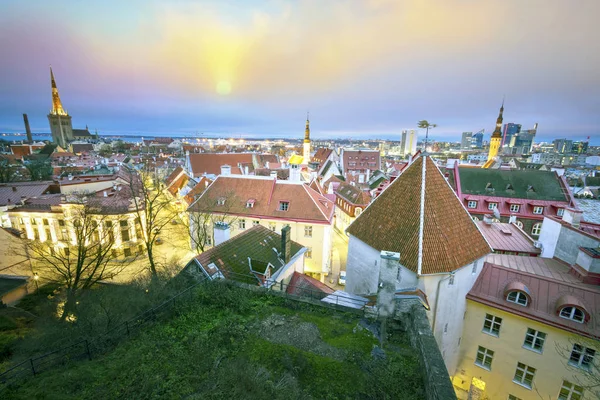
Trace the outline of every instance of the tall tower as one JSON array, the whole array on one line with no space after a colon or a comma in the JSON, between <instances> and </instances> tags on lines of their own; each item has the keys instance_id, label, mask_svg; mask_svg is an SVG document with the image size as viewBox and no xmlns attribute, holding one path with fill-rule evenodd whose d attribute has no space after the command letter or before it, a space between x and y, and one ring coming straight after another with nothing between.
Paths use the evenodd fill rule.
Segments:
<instances>
[{"instance_id":1,"label":"tall tower","mask_svg":"<svg viewBox=\"0 0 600 400\"><path fill-rule=\"evenodd\" d=\"M73 140L73 133L71 117L63 107L60 98L53 73L52 68L50 67L52 94L52 109L48 116L53 142L64 148L66 148L69 141Z\"/></svg>"},{"instance_id":2,"label":"tall tower","mask_svg":"<svg viewBox=\"0 0 600 400\"><path fill-rule=\"evenodd\" d=\"M303 153L304 163L307 164L310 162L311 148L310 134L309 119L309 115L307 112L307 118L306 122L305 135L303 146Z\"/></svg>"},{"instance_id":3,"label":"tall tower","mask_svg":"<svg viewBox=\"0 0 600 400\"><path fill-rule=\"evenodd\" d=\"M503 101L496 124L496 127L492 135L490 140L490 144L487 163L484 164L483 168L489 168L494 162L494 160L497 156L501 145L502 137L502 126L504 105L504 101Z\"/></svg>"}]
</instances>

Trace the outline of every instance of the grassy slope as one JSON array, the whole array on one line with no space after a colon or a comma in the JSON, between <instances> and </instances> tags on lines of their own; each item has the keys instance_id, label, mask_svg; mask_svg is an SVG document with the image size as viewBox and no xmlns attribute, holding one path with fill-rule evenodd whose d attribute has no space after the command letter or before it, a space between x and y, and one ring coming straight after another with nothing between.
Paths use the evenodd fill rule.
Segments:
<instances>
[{"instance_id":1,"label":"grassy slope","mask_svg":"<svg viewBox=\"0 0 600 400\"><path fill-rule=\"evenodd\" d=\"M356 328L358 320L355 316L336 313L321 308L254 293L226 285L216 284L199 289L197 299L177 317L148 329L136 338L122 342L114 351L90 361L83 361L45 373L8 393L6 398L26 399L33 398L59 399L100 398L171 398L210 399L233 398L270 399L339 398L388 398L419 399L423 396L417 360L412 356L389 352L385 361L375 360L369 354L377 341L368 331ZM268 342L260 332L264 319L274 315L314 324L318 329L324 346L334 346L342 357L332 358L288 344Z\"/></svg>"}]
</instances>

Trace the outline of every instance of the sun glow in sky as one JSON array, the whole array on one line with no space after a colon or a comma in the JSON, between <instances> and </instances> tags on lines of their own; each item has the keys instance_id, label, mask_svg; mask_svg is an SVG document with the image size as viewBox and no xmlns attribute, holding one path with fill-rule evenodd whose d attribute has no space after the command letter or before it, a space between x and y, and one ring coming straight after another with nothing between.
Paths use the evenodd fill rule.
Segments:
<instances>
[{"instance_id":1,"label":"sun glow in sky","mask_svg":"<svg viewBox=\"0 0 600 400\"><path fill-rule=\"evenodd\" d=\"M21 114L27 111L34 130L48 131L46 116L50 105L49 63L53 66L63 103L72 115L74 126L96 128L101 132L191 132L279 134L302 137L305 109L311 109L313 136L388 136L413 127L423 118L438 123L434 138L457 138L462 131L492 131L502 97L506 96L505 122L521 123L526 129L538 121L540 137L572 136L580 138L600 135L600 52L598 48L600 1L527 0L388 0L144 1L29 1L5 0L0 3L0 50L1 54L0 131L22 130Z\"/></svg>"}]
</instances>

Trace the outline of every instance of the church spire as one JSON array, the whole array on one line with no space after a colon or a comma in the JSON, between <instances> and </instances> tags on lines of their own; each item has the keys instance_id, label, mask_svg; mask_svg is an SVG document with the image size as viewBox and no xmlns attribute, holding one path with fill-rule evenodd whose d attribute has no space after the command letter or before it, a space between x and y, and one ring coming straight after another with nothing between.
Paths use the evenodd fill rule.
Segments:
<instances>
[{"instance_id":1,"label":"church spire","mask_svg":"<svg viewBox=\"0 0 600 400\"><path fill-rule=\"evenodd\" d=\"M64 116L68 114L64 109L61 102L57 87L51 66L50 69L51 78L52 96L52 101L53 107L51 113L53 115L62 115Z\"/></svg>"},{"instance_id":2,"label":"church spire","mask_svg":"<svg viewBox=\"0 0 600 400\"><path fill-rule=\"evenodd\" d=\"M504 97L502 103L499 113L499 116L498 116L495 129L492 135L492 137L501 137L502 135L502 131L501 133L503 119L504 103Z\"/></svg>"},{"instance_id":3,"label":"church spire","mask_svg":"<svg viewBox=\"0 0 600 400\"><path fill-rule=\"evenodd\" d=\"M307 112L306 126L305 130L305 134L304 143L309 143L310 141L310 135L309 118L309 112Z\"/></svg>"}]
</instances>

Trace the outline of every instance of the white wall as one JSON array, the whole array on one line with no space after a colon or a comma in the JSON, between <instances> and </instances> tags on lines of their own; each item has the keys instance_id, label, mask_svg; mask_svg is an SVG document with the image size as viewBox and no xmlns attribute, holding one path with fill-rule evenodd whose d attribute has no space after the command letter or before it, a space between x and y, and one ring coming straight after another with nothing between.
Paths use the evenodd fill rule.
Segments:
<instances>
[{"instance_id":1,"label":"white wall","mask_svg":"<svg viewBox=\"0 0 600 400\"><path fill-rule=\"evenodd\" d=\"M539 236L538 240L542 245L542 250L541 257L548 258L553 258L555 253L556 247L561 230L562 226L559 222L552 220L548 218L544 218L542 229Z\"/></svg>"},{"instance_id":2,"label":"white wall","mask_svg":"<svg viewBox=\"0 0 600 400\"><path fill-rule=\"evenodd\" d=\"M349 236L346 272L347 273L345 291L355 294L369 294L376 293L378 288L379 272L380 252L371 247L352 235Z\"/></svg>"}]
</instances>

